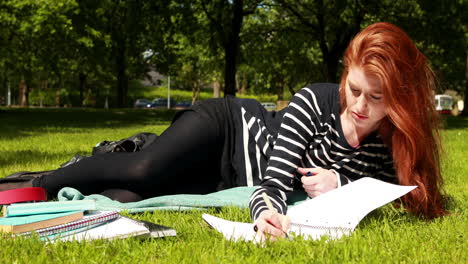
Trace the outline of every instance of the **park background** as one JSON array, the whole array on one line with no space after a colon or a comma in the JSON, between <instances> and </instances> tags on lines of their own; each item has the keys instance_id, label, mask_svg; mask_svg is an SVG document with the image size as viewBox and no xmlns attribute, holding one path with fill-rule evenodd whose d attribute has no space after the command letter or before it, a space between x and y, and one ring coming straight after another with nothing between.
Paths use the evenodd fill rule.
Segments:
<instances>
[{"instance_id":1,"label":"park background","mask_svg":"<svg viewBox=\"0 0 468 264\"><path fill-rule=\"evenodd\" d=\"M461 100L467 93L467 7L467 0L374 1L356 0L275 1L231 0L193 1L81 0L2 0L0 4L0 103L10 107L0 107L0 177L22 170L37 171L55 169L75 154L90 155L92 147L103 140L117 140L139 132L163 133L176 110L131 109L136 98L166 97L170 75L171 96L177 100L199 100L229 94L266 101L288 100L294 92L310 82L337 82L341 69L341 57L348 42L359 30L374 22L386 20L406 30L430 61L440 80L435 94L448 93ZM281 240L263 247L249 243L232 243L206 226L201 219L203 211L143 213L132 217L174 227L179 234L175 237L145 240L131 239L82 243L60 243L47 245L35 239L14 239L0 238L0 260L6 263L320 263L467 263L468 197L467 188L468 116L442 116L441 133L444 150L442 157L442 170L450 215L430 221L422 220L390 205L374 211L361 222L352 236L335 241ZM211 214L235 221L251 222L248 210L240 208L208 209Z\"/></svg>"},{"instance_id":2,"label":"park background","mask_svg":"<svg viewBox=\"0 0 468 264\"><path fill-rule=\"evenodd\" d=\"M456 101L462 100L468 89L468 28L467 24L468 0L387 0L377 1L355 0L304 0L300 1L286 0L227 0L197 1L193 0L123 1L99 0L9 0L0 2L0 104L26 106L105 107L131 107L135 99L160 97L169 84L171 89L191 91L191 96L173 94L175 100L197 100L229 94L244 97L261 96L260 101L286 101L300 88L312 82L338 82L342 66L341 57L348 43L356 33L369 24L380 21L393 23L407 31L430 61L440 81L435 94L449 93Z\"/></svg>"}]
</instances>

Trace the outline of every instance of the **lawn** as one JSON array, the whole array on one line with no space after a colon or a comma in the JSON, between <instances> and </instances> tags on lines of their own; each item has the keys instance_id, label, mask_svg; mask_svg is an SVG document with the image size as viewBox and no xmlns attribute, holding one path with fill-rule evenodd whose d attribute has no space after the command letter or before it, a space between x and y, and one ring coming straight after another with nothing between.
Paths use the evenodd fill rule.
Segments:
<instances>
[{"instance_id":1,"label":"lawn","mask_svg":"<svg viewBox=\"0 0 468 264\"><path fill-rule=\"evenodd\" d=\"M134 217L173 227L178 231L178 236L159 239L140 240L134 238L112 241L96 241L83 243L71 242L46 245L34 239L0 239L0 259L5 263L468 263L467 244L468 216L467 212L468 198L468 118L452 117L446 120L442 134L444 149L442 168L445 181L445 191L448 196L451 215L431 221L420 220L388 205L374 211L363 220L352 235L336 241L305 241L297 238L293 241L283 240L261 246L243 242L235 243L225 240L221 235L210 229L201 219L202 211L148 213L132 215ZM140 132L152 132L160 134L168 126L173 112L152 110L40 109L12 109L0 108L0 177L22 170L32 171L54 169L77 153L83 155L89 155L93 146L102 140L116 140ZM209 213L235 221L250 221L248 209L231 208L209 209Z\"/></svg>"}]
</instances>

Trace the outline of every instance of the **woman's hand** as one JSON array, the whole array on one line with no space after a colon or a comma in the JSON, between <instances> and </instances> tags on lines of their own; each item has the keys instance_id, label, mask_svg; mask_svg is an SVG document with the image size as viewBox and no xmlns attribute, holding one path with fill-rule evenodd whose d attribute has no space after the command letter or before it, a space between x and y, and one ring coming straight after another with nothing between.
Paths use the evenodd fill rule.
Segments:
<instances>
[{"instance_id":1,"label":"woman's hand","mask_svg":"<svg viewBox=\"0 0 468 264\"><path fill-rule=\"evenodd\" d=\"M286 237L287 232L290 226L290 217L271 210L264 210L260 215L256 221L255 224L257 232L256 236L256 240L262 242L266 241L266 239L273 241L280 237Z\"/></svg>"},{"instance_id":2,"label":"woman's hand","mask_svg":"<svg viewBox=\"0 0 468 264\"><path fill-rule=\"evenodd\" d=\"M337 188L337 181L336 174L332 171L318 167L316 168L298 168L297 171L304 176L300 178L304 189L310 197L315 197L319 195L327 192L333 189ZM310 172L311 176L307 176L308 172Z\"/></svg>"}]
</instances>

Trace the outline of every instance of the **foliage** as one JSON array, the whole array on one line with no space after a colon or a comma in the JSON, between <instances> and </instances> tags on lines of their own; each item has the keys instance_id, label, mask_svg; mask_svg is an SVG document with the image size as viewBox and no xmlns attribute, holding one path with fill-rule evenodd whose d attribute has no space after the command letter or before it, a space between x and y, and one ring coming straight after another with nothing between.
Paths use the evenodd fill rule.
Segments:
<instances>
[{"instance_id":1,"label":"foliage","mask_svg":"<svg viewBox=\"0 0 468 264\"><path fill-rule=\"evenodd\" d=\"M319 76L320 72L319 66L322 61L317 45L309 42L307 37L296 29L290 17L285 16L283 11L265 0L264 6L260 7L256 14L246 19L245 28L243 38L244 40L242 61L243 65L242 70L248 71L252 80L250 84L252 92L259 93L265 92L276 93L278 96L278 100L282 100L284 93L284 88L287 87L292 95L299 89L312 82L322 80Z\"/></svg>"},{"instance_id":2,"label":"foliage","mask_svg":"<svg viewBox=\"0 0 468 264\"><path fill-rule=\"evenodd\" d=\"M0 4L0 97L4 96L7 86L11 87L14 96L26 104L30 92L32 103L36 103L41 94L53 94L45 103L53 105L82 105L85 101L91 106L98 106L109 96L112 106L128 107L127 97L132 94L132 82L143 78L150 68L163 74L173 76L179 88L192 89L192 99L204 88L212 86L220 87L227 94L275 93L278 99L289 96L309 82L337 81L341 70L341 57L349 41L360 29L376 21L389 21L406 30L430 61L440 80L439 93L448 88L466 94L468 45L467 21L468 2L464 0L384 0L380 1L360 0L340 0L336 1L308 0L295 1L289 0L220 0L212 1L190 0L175 1L171 0L149 1L127 0L4 0Z\"/></svg>"},{"instance_id":3,"label":"foliage","mask_svg":"<svg viewBox=\"0 0 468 264\"><path fill-rule=\"evenodd\" d=\"M64 56L67 50L66 45L73 29L72 22L69 17L78 10L75 2L71 0L50 1L44 0L37 1L25 0L23 1L7 1L0 4L0 49L1 54L0 59L1 76L0 74L1 83L4 84L9 81L15 81L24 80L27 86L31 86L33 82L40 83L46 81L47 85L42 85L41 89L46 89L56 86L60 81L61 76L65 73L64 68L69 66ZM27 90L25 90L26 96L23 100L27 105Z\"/></svg>"}]
</instances>

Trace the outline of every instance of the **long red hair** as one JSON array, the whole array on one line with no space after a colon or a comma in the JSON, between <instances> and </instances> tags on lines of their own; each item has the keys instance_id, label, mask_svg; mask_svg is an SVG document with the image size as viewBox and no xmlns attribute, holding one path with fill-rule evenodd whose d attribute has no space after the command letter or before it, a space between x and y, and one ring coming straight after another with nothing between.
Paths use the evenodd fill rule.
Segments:
<instances>
[{"instance_id":1,"label":"long red hair","mask_svg":"<svg viewBox=\"0 0 468 264\"><path fill-rule=\"evenodd\" d=\"M341 80L340 90L342 110L346 105L344 90L346 78L350 67L358 67L371 76L378 78L381 82L385 104L387 109L387 116L382 122L379 131L384 141L390 147L399 184L404 185L415 185L419 187L403 197L403 203L406 208L413 213L430 219L446 214L444 207L444 200L441 191L442 180L440 170L440 139L438 129L438 116L434 104L433 93L436 83L435 75L431 68L427 59L418 49L406 33L392 24L382 22L370 25L359 33L350 43L344 55L344 69Z\"/></svg>"}]
</instances>

